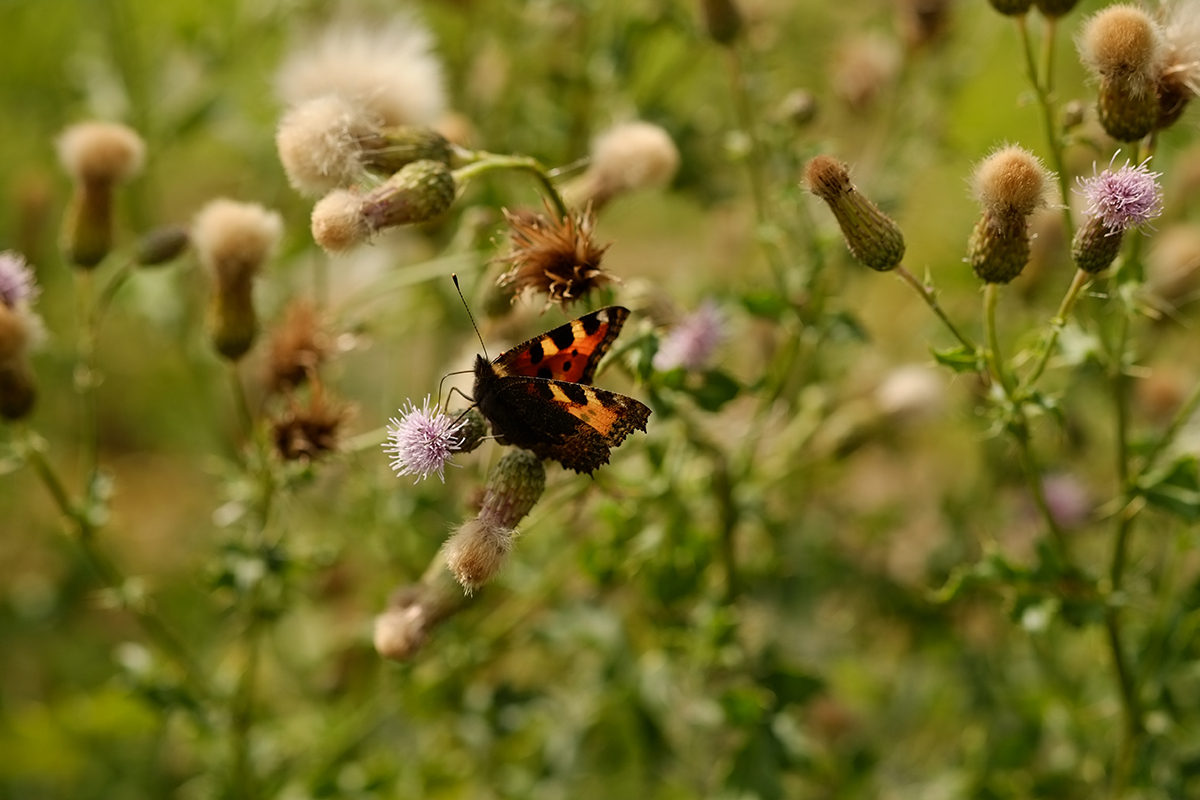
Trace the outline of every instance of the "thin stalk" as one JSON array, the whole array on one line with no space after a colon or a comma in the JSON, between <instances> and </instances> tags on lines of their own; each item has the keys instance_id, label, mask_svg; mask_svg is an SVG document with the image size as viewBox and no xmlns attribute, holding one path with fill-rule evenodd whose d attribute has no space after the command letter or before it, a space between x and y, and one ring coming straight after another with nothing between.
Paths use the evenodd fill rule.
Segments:
<instances>
[{"instance_id":1,"label":"thin stalk","mask_svg":"<svg viewBox=\"0 0 1200 800\"><path fill-rule=\"evenodd\" d=\"M1053 352L1059 336L1078 297L1089 281L1090 274L1082 270L1077 270L1071 284L1050 324L1050 329L1040 349L1032 370L1021 384L1018 392L1022 394L1035 384L1044 371Z\"/></svg>"},{"instance_id":2,"label":"thin stalk","mask_svg":"<svg viewBox=\"0 0 1200 800\"><path fill-rule=\"evenodd\" d=\"M927 286L919 280L901 264L896 267L893 271L912 287L952 334L963 346L972 351L978 351L977 347L971 339L959 331L937 301L936 294L931 287Z\"/></svg>"},{"instance_id":3,"label":"thin stalk","mask_svg":"<svg viewBox=\"0 0 1200 800\"><path fill-rule=\"evenodd\" d=\"M93 322L93 270L75 269L77 292L76 324L78 329L77 360L74 379L81 402L81 422L80 445L83 472L89 492L97 474L99 457L98 404L96 395L97 379L95 368L96 331Z\"/></svg>"},{"instance_id":4,"label":"thin stalk","mask_svg":"<svg viewBox=\"0 0 1200 800\"><path fill-rule=\"evenodd\" d=\"M1070 196L1063 155L1063 141L1057 129L1055 104L1052 95L1054 62L1053 57L1055 36L1057 28L1053 21L1048 19L1043 42L1043 72L1040 80L1025 14L1013 16L1018 32L1018 37L1021 43L1027 75L1037 99L1051 157L1051 165L1055 172L1060 194L1065 231L1068 243L1074 239L1074 224L1070 212Z\"/></svg>"},{"instance_id":5,"label":"thin stalk","mask_svg":"<svg viewBox=\"0 0 1200 800\"><path fill-rule=\"evenodd\" d=\"M245 636L246 659L231 704L232 793L234 797L250 799L256 796L254 772L250 763L250 738L253 722L257 670L261 645L259 632L260 622L255 608ZM257 606L258 587L255 588L251 602Z\"/></svg>"},{"instance_id":6,"label":"thin stalk","mask_svg":"<svg viewBox=\"0 0 1200 800\"><path fill-rule=\"evenodd\" d=\"M1033 451L1030 437L1028 421L1020 400L1013 387L1013 381L1006 368L1000 350L995 315L1000 288L999 284L989 283L985 287L984 312L986 335L988 343L988 364L994 377L1003 390L1011 415L1011 420L1008 427L1018 447L1023 472L1036 507L1050 534L1060 558L1065 565L1070 565L1070 555L1065 535L1054 516L1045 497L1040 464Z\"/></svg>"},{"instance_id":7,"label":"thin stalk","mask_svg":"<svg viewBox=\"0 0 1200 800\"><path fill-rule=\"evenodd\" d=\"M241 429L247 440L253 436L253 417L245 390L239 374L237 362L228 361L228 372L232 394Z\"/></svg>"},{"instance_id":8,"label":"thin stalk","mask_svg":"<svg viewBox=\"0 0 1200 800\"><path fill-rule=\"evenodd\" d=\"M98 332L109 309L118 291L130 278L135 268L135 263L131 260L123 264L104 286L89 316L89 323L92 327L94 338L98 337Z\"/></svg>"},{"instance_id":9,"label":"thin stalk","mask_svg":"<svg viewBox=\"0 0 1200 800\"><path fill-rule=\"evenodd\" d=\"M454 170L455 181L460 184L493 170L508 169L522 170L531 173L542 185L560 217L568 217L570 213L565 201L549 176L547 169L533 157L510 155L485 154L476 161Z\"/></svg>"},{"instance_id":10,"label":"thin stalk","mask_svg":"<svg viewBox=\"0 0 1200 800\"><path fill-rule=\"evenodd\" d=\"M111 589L120 589L128 580L117 566L100 547L95 536L96 530L84 509L80 509L72 500L61 477L45 457L33 433L27 430L23 436L22 451L27 462L43 482L61 513L70 522L76 533L75 539L88 563L104 585ZM122 607L130 612L151 641L165 654L174 660L182 672L185 682L199 698L210 693L199 677L199 673L182 641L174 635L164 621L149 608L130 603Z\"/></svg>"}]
</instances>

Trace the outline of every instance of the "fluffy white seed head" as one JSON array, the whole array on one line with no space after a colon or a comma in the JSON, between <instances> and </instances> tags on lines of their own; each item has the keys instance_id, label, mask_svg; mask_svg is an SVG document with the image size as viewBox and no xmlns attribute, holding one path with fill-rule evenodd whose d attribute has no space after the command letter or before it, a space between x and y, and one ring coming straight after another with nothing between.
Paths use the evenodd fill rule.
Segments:
<instances>
[{"instance_id":1,"label":"fluffy white seed head","mask_svg":"<svg viewBox=\"0 0 1200 800\"><path fill-rule=\"evenodd\" d=\"M973 186L976 196L985 207L997 213L1012 209L1027 217L1037 208L1046 204L1051 185L1049 174L1041 161L1023 148L1015 145L1009 145L996 150L978 165L973 176Z\"/></svg>"},{"instance_id":2,"label":"fluffy white seed head","mask_svg":"<svg viewBox=\"0 0 1200 800\"><path fill-rule=\"evenodd\" d=\"M283 236L283 223L280 215L257 204L239 202L223 198L208 202L194 218L192 228L192 239L200 261L213 271L222 281L234 281L256 273L274 253Z\"/></svg>"},{"instance_id":3,"label":"fluffy white seed head","mask_svg":"<svg viewBox=\"0 0 1200 800\"><path fill-rule=\"evenodd\" d=\"M1105 8L1087 19L1077 43L1081 58L1090 71L1105 78L1125 81L1135 88L1150 89L1157 83L1166 53L1161 29L1154 19L1141 7L1131 4L1116 4Z\"/></svg>"},{"instance_id":4,"label":"fluffy white seed head","mask_svg":"<svg viewBox=\"0 0 1200 800\"><path fill-rule=\"evenodd\" d=\"M672 180L679 167L680 155L668 133L661 127L648 122L634 121L617 125L602 134L595 140L592 150L592 169L619 190L630 191L664 186Z\"/></svg>"},{"instance_id":5,"label":"fluffy white seed head","mask_svg":"<svg viewBox=\"0 0 1200 800\"><path fill-rule=\"evenodd\" d=\"M380 120L364 107L339 95L325 95L305 102L287 112L281 121L276 134L276 143L280 158L291 185L304 195L319 196L337 187L356 182L364 173L361 142L367 137L378 133Z\"/></svg>"},{"instance_id":6,"label":"fluffy white seed head","mask_svg":"<svg viewBox=\"0 0 1200 800\"><path fill-rule=\"evenodd\" d=\"M335 189L317 202L313 209L311 220L311 230L315 242L329 253L342 253L353 249L368 240L371 233L370 228L362 211L363 202L361 196L352 191L343 189Z\"/></svg>"},{"instance_id":7,"label":"fluffy white seed head","mask_svg":"<svg viewBox=\"0 0 1200 800\"><path fill-rule=\"evenodd\" d=\"M145 155L145 146L141 137L133 129L118 123L91 121L73 125L65 129L55 142L62 167L77 181L123 181L138 173L143 166Z\"/></svg>"},{"instance_id":8,"label":"fluffy white seed head","mask_svg":"<svg viewBox=\"0 0 1200 800\"><path fill-rule=\"evenodd\" d=\"M325 30L305 46L298 48L286 59L277 76L278 92L288 105L297 106L321 96L336 94L364 108L386 125L433 126L445 112L446 103L441 63L433 51L433 37L425 26L410 16L382 25L336 25Z\"/></svg>"}]
</instances>

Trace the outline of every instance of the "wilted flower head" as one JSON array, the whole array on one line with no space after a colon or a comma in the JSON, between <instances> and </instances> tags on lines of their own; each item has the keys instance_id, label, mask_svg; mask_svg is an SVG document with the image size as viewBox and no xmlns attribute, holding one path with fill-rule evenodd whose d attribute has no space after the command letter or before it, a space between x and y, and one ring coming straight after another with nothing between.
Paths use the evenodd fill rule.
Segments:
<instances>
[{"instance_id":1,"label":"wilted flower head","mask_svg":"<svg viewBox=\"0 0 1200 800\"><path fill-rule=\"evenodd\" d=\"M61 164L74 180L73 194L63 222L63 241L68 257L77 267L90 268L99 264L111 252L113 237L113 211L115 186L136 174L144 163L145 147L142 139L135 131L122 124L90 121L70 126L59 137L56 143Z\"/></svg>"},{"instance_id":2,"label":"wilted flower head","mask_svg":"<svg viewBox=\"0 0 1200 800\"><path fill-rule=\"evenodd\" d=\"M385 125L408 125L431 126L443 115L446 105L441 64L433 52L434 42L431 34L423 24L410 17L381 25L341 25L328 28L305 47L299 48L290 54L277 75L278 92L289 106L298 106L310 100L328 95L337 95L364 109Z\"/></svg>"},{"instance_id":3,"label":"wilted flower head","mask_svg":"<svg viewBox=\"0 0 1200 800\"><path fill-rule=\"evenodd\" d=\"M498 280L498 284L516 292L531 291L546 294L548 307L551 303L567 306L616 279L602 267L602 258L610 245L598 245L593 237L595 218L590 209L559 218L548 207L549 216L525 210L515 212L503 211L509 226L509 251L501 258L511 266Z\"/></svg>"},{"instance_id":4,"label":"wilted flower head","mask_svg":"<svg viewBox=\"0 0 1200 800\"><path fill-rule=\"evenodd\" d=\"M1046 205L1050 182L1050 174L1039 160L1022 147L1011 145L996 150L978 165L973 175L973 188L984 210L975 226L968 243L968 260L978 277L989 283L1006 284L1019 275L1029 261L1031 253L1027 218L1040 206Z\"/></svg>"},{"instance_id":5,"label":"wilted flower head","mask_svg":"<svg viewBox=\"0 0 1200 800\"><path fill-rule=\"evenodd\" d=\"M289 409L272 421L273 440L281 457L287 460L313 460L326 453L336 451L340 440L340 430L352 414L350 406L327 399L323 386L314 380L307 407L303 406L294 396L289 397Z\"/></svg>"},{"instance_id":6,"label":"wilted flower head","mask_svg":"<svg viewBox=\"0 0 1200 800\"><path fill-rule=\"evenodd\" d=\"M438 408L430 408L430 398L427 394L422 407L418 409L410 400L401 409L401 418L391 418L388 428L388 439L383 445L385 453L391 457L391 467L398 476L415 475L420 481L435 472L444 483L444 469L454 453L462 447L463 439L458 435L465 421L453 419Z\"/></svg>"},{"instance_id":7,"label":"wilted flower head","mask_svg":"<svg viewBox=\"0 0 1200 800\"><path fill-rule=\"evenodd\" d=\"M444 545L443 552L448 568L469 594L490 580L497 574L514 543L517 533L516 526L530 511L543 493L545 486L545 470L541 460L528 451L515 449L506 453L489 474L483 501L477 516L464 522Z\"/></svg>"},{"instance_id":8,"label":"wilted flower head","mask_svg":"<svg viewBox=\"0 0 1200 800\"><path fill-rule=\"evenodd\" d=\"M32 270L28 266L23 256L15 251L0 251L0 302L12 310L19 304L30 304L35 300L40 292Z\"/></svg>"},{"instance_id":9,"label":"wilted flower head","mask_svg":"<svg viewBox=\"0 0 1200 800\"><path fill-rule=\"evenodd\" d=\"M1119 141L1136 141L1154 129L1159 118L1158 86L1167 54L1161 27L1144 9L1136 5L1119 3L1106 7L1088 19L1078 40L1079 53L1084 64L1099 80L1097 106L1100 122L1108 134Z\"/></svg>"},{"instance_id":10,"label":"wilted flower head","mask_svg":"<svg viewBox=\"0 0 1200 800\"><path fill-rule=\"evenodd\" d=\"M224 198L211 201L195 217L192 228L192 240L199 259L213 274L215 283L209 315L210 332L216 349L224 356L232 360L240 359L251 347L258 330L258 323L252 295L253 279L278 247L283 235L283 223L280 215L257 204L238 202Z\"/></svg>"},{"instance_id":11,"label":"wilted flower head","mask_svg":"<svg viewBox=\"0 0 1200 800\"><path fill-rule=\"evenodd\" d=\"M269 390L276 392L300 385L329 356L330 346L327 335L323 329L316 309L311 302L302 299L289 303L283 321L272 331L266 367L266 382Z\"/></svg>"},{"instance_id":12,"label":"wilted flower head","mask_svg":"<svg viewBox=\"0 0 1200 800\"><path fill-rule=\"evenodd\" d=\"M1163 3L1160 7L1163 13L1162 27L1165 46L1165 57L1158 88L1160 109L1159 128L1167 128L1178 119L1187 103L1200 94L1200 0L1177 0Z\"/></svg>"},{"instance_id":13,"label":"wilted flower head","mask_svg":"<svg viewBox=\"0 0 1200 800\"><path fill-rule=\"evenodd\" d=\"M656 370L665 371L681 368L688 370L699 370L706 366L725 337L725 326L723 317L715 302L707 300L695 311L685 317L663 338L653 360L653 366Z\"/></svg>"},{"instance_id":14,"label":"wilted flower head","mask_svg":"<svg viewBox=\"0 0 1200 800\"><path fill-rule=\"evenodd\" d=\"M1086 214L1101 219L1108 229L1125 231L1140 226L1157 217L1162 212L1162 195L1158 179L1162 174L1149 171L1145 162L1133 167L1128 163L1115 171L1110 167L1090 178L1078 180L1088 204Z\"/></svg>"},{"instance_id":15,"label":"wilted flower head","mask_svg":"<svg viewBox=\"0 0 1200 800\"><path fill-rule=\"evenodd\" d=\"M669 134L662 127L643 121L633 121L616 125L598 136L592 145L590 165L583 175L564 188L564 194L571 205L599 209L614 197L624 193L665 186L674 178L679 166L679 152Z\"/></svg>"}]
</instances>

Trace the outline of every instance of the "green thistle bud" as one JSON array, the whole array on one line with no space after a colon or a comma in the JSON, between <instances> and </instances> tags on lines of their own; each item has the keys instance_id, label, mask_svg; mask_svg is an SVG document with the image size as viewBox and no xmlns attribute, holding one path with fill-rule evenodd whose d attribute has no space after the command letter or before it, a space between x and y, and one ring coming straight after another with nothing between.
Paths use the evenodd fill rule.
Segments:
<instances>
[{"instance_id":1,"label":"green thistle bud","mask_svg":"<svg viewBox=\"0 0 1200 800\"><path fill-rule=\"evenodd\" d=\"M1077 267L1090 274L1097 274L1107 269L1115 260L1122 246L1123 234L1122 229L1111 229L1098 217L1089 217L1077 233L1072 244L1072 257Z\"/></svg>"},{"instance_id":2,"label":"green thistle bud","mask_svg":"<svg viewBox=\"0 0 1200 800\"><path fill-rule=\"evenodd\" d=\"M362 198L361 215L371 232L385 228L429 221L445 213L453 203L456 192L456 180L446 164L430 160L421 160L406 165L383 184Z\"/></svg>"},{"instance_id":3,"label":"green thistle bud","mask_svg":"<svg viewBox=\"0 0 1200 800\"><path fill-rule=\"evenodd\" d=\"M1117 141L1132 142L1140 140L1155 128L1160 118L1159 96L1153 91L1146 91L1129 80L1102 78L1099 87L1097 106L1099 121L1107 133Z\"/></svg>"},{"instance_id":4,"label":"green thistle bud","mask_svg":"<svg viewBox=\"0 0 1200 800\"><path fill-rule=\"evenodd\" d=\"M968 260L978 277L988 283L1006 284L1018 276L1029 261L1031 250L1025 217L1015 211L996 213L988 208L975 225L968 244Z\"/></svg>"},{"instance_id":5,"label":"green thistle bud","mask_svg":"<svg viewBox=\"0 0 1200 800\"><path fill-rule=\"evenodd\" d=\"M710 37L719 44L728 46L735 41L742 29L742 17L733 0L702 0L702 10L705 27Z\"/></svg>"},{"instance_id":6,"label":"green thistle bud","mask_svg":"<svg viewBox=\"0 0 1200 800\"><path fill-rule=\"evenodd\" d=\"M123 125L103 122L85 122L67 128L57 141L60 162L74 180L73 194L64 220L63 245L70 261L81 268L94 268L111 252L114 234L114 188L140 171L144 158L144 143L137 133Z\"/></svg>"},{"instance_id":7,"label":"green thistle bud","mask_svg":"<svg viewBox=\"0 0 1200 800\"><path fill-rule=\"evenodd\" d=\"M805 170L805 182L810 191L826 202L835 216L847 245L853 256L866 266L878 271L888 271L899 265L905 253L904 236L898 225L852 185L846 167L832 157L823 155L810 160Z\"/></svg>"},{"instance_id":8,"label":"green thistle bud","mask_svg":"<svg viewBox=\"0 0 1200 800\"><path fill-rule=\"evenodd\" d=\"M140 266L157 266L169 263L181 255L190 246L191 238L188 229L181 225L172 224L155 228L143 236L137 244L133 261Z\"/></svg>"},{"instance_id":9,"label":"green thistle bud","mask_svg":"<svg viewBox=\"0 0 1200 800\"><path fill-rule=\"evenodd\" d=\"M1050 19L1055 19L1064 16L1072 10L1078 4L1079 0L1035 0L1036 5L1043 16Z\"/></svg>"},{"instance_id":10,"label":"green thistle bud","mask_svg":"<svg viewBox=\"0 0 1200 800\"><path fill-rule=\"evenodd\" d=\"M362 161L365 167L391 175L410 163L423 160L436 161L447 165L451 162L452 149L448 140L438 132L428 128L412 126L396 126L381 129L378 136L362 142Z\"/></svg>"},{"instance_id":11,"label":"green thistle bud","mask_svg":"<svg viewBox=\"0 0 1200 800\"><path fill-rule=\"evenodd\" d=\"M528 451L514 450L504 455L489 476L482 506L477 516L464 522L442 548L447 566L468 594L487 583L498 573L513 545L517 532L515 526L535 505L545 488L545 471L541 460Z\"/></svg>"},{"instance_id":12,"label":"green thistle bud","mask_svg":"<svg viewBox=\"0 0 1200 800\"><path fill-rule=\"evenodd\" d=\"M1007 16L1018 16L1027 13L1032 4L1033 0L989 0L992 7L1000 13Z\"/></svg>"},{"instance_id":13,"label":"green thistle bud","mask_svg":"<svg viewBox=\"0 0 1200 800\"><path fill-rule=\"evenodd\" d=\"M461 444L455 448L455 452L471 452L479 447L489 434L489 430L486 421L477 408L471 407L462 417L462 427L458 429L457 435L461 440Z\"/></svg>"},{"instance_id":14,"label":"green thistle bud","mask_svg":"<svg viewBox=\"0 0 1200 800\"><path fill-rule=\"evenodd\" d=\"M1082 62L1099 80L1097 107L1100 122L1108 134L1119 141L1137 141L1153 130L1159 119L1158 83L1163 71L1167 50L1160 27L1144 9L1133 5L1117 4L1106 8L1087 19L1078 41Z\"/></svg>"}]
</instances>

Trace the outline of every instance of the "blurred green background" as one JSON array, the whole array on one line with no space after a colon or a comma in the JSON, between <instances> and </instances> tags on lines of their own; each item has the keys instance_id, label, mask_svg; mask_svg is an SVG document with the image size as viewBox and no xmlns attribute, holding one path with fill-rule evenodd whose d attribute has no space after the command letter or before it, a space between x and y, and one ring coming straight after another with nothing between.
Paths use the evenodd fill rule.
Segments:
<instances>
[{"instance_id":1,"label":"blurred green background","mask_svg":"<svg viewBox=\"0 0 1200 800\"><path fill-rule=\"evenodd\" d=\"M683 156L671 188L619 199L599 217L598 239L614 242L605 264L626 282L615 298L630 304L646 282L686 310L711 296L727 310L730 333L719 360L744 391L721 411L656 409L648 435L631 438L594 481L556 468L505 572L405 665L383 662L371 647L371 622L396 587L419 579L498 450L461 457L444 484L395 478L374 446L297 472L278 510L286 530L274 616L264 640L250 746L257 796L489 798L1095 798L1105 786L1121 723L1100 626L1065 622L1052 601L1015 586L932 602L954 568L996 548L1019 562L1031 560L1039 525L1006 442L988 436L972 381L935 372L915 414L877 424L879 389L898 366L931 363L927 348L951 343L924 306L898 281L851 263L827 212L798 188L800 164L823 151L850 162L855 182L901 223L913 274L933 276L947 310L978 336L979 285L961 259L977 210L966 185L972 164L1003 141L1046 152L1014 27L981 0L949 2L947 29L928 43L905 38L906 1L744 0L740 67L769 159L771 205L829 260L823 339L768 413L754 468L723 489L721 465L698 441L736 451L755 420L755 384L780 348L804 335L753 308L771 283L752 209L728 53L706 37L698 4L669 0L434 0L422 3L193 0L7 0L0 4L0 117L0 248L21 250L37 270L48 340L34 356L41 396L30 423L73 486L79 483L73 278L55 243L71 184L56 163L54 137L72 121L121 119L147 139L147 171L120 194L122 245L157 225L187 221L212 196L259 202L285 215L286 246L257 289L268 326L288 300L323 284L342 316L327 384L357 408L348 436L380 428L406 398L420 399L479 346L441 268L419 281L403 276L480 227L456 263L478 310L504 207L539 203L531 181L507 174L473 186L446 219L359 256L331 260L311 243L308 202L289 187L275 153L276 70L290 48L334 19L381 20L412 13L431 29L445 69L447 104L468 127L472 146L564 165L586 156L591 138L617 121L637 117L665 127ZM227 708L188 705L172 672L84 561L35 473L10 458L0 480L0 798L231 797ZM217 689L232 692L242 668L241 627L228 577L249 559L233 532L251 493L236 466L236 416L223 369L202 333L208 283L190 256L173 265L139 272L121 291L98 346L101 460L112 479L111 513L100 542L186 642ZM1158 517L1136 547L1134 591L1158 587L1137 597L1139 648L1164 666L1146 680L1158 714L1139 776L1143 798L1200 796L1200 685L1191 634L1199 619L1195 529ZM1087 519L1072 533L1085 560L1105 554L1102 500L1114 495L1099 382L1074 372L1063 426L1039 426L1050 469L1082 486ZM1014 347L1031 343L1071 279L1053 212L1042 225L1035 264L1004 298L1002 329ZM1176 319L1147 329L1135 422L1151 426L1198 372L1185 305ZM1158 144L1169 204L1159 228L1195 223L1200 165L1194 110ZM1091 98L1071 40L1081 17L1105 4L1086 1L1063 22L1057 50L1059 100ZM532 300L484 332L514 342L565 319ZM724 495L737 510L739 594L726 592L717 529ZM797 88L816 98L816 119L798 125L780 107ZM1112 150L1076 145L1067 152L1074 173L1088 175ZM242 372L257 401L261 346ZM602 383L640 397L639 387L613 370ZM372 302L336 305L364 286Z\"/></svg>"}]
</instances>

